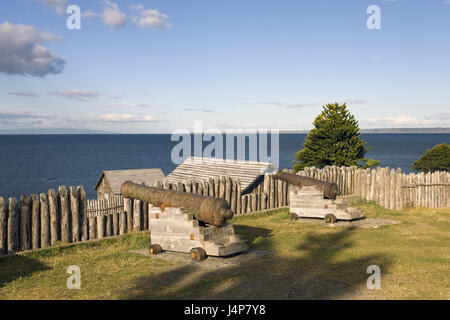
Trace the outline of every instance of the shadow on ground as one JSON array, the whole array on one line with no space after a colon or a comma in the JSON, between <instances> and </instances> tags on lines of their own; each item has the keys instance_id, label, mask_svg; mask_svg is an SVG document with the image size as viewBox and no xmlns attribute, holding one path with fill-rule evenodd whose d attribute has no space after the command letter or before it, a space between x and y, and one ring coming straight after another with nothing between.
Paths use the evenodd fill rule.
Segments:
<instances>
[{"instance_id":1,"label":"shadow on ground","mask_svg":"<svg viewBox=\"0 0 450 320\"><path fill-rule=\"evenodd\" d=\"M369 291L366 287L366 281L369 276L366 272L367 267L374 264L380 266L384 276L388 271L391 263L389 258L379 255L364 255L356 256L347 249L351 248L354 244L351 238L354 228L340 229L335 232L321 234L313 233L300 235L295 244L284 255L275 251L281 245L274 243L271 230L246 226L236 226L237 232L252 242L258 238L258 247L273 252L271 255L225 268L202 269L194 264L180 266L160 274L154 274L135 280L134 287L121 293L121 299L335 299L342 298L359 299L372 298L365 296Z\"/></svg>"},{"instance_id":2,"label":"shadow on ground","mask_svg":"<svg viewBox=\"0 0 450 320\"><path fill-rule=\"evenodd\" d=\"M21 255L14 255L0 258L0 288L1 288L8 283L20 278L31 276L34 272L41 271L49 270L50 268L36 259L31 258Z\"/></svg>"}]
</instances>

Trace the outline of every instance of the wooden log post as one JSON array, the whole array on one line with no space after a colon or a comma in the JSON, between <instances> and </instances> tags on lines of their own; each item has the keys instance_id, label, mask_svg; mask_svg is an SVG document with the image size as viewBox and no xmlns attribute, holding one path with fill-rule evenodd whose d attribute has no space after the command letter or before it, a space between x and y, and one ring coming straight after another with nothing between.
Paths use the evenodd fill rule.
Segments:
<instances>
[{"instance_id":1,"label":"wooden log post","mask_svg":"<svg viewBox=\"0 0 450 320\"><path fill-rule=\"evenodd\" d=\"M220 181L218 178L214 178L213 181L213 187L214 197L219 198Z\"/></svg>"},{"instance_id":2,"label":"wooden log post","mask_svg":"<svg viewBox=\"0 0 450 320\"><path fill-rule=\"evenodd\" d=\"M248 194L244 195L242 195L242 213L247 213L248 211Z\"/></svg>"},{"instance_id":3,"label":"wooden log post","mask_svg":"<svg viewBox=\"0 0 450 320\"><path fill-rule=\"evenodd\" d=\"M86 192L83 186L78 186L77 188L77 192L79 196L79 208L80 216L81 240L84 241L88 240L89 236L88 228L87 209L87 197Z\"/></svg>"},{"instance_id":4,"label":"wooden log post","mask_svg":"<svg viewBox=\"0 0 450 320\"><path fill-rule=\"evenodd\" d=\"M358 196L361 196L361 170L357 169L356 168L354 175L354 194Z\"/></svg>"},{"instance_id":5,"label":"wooden log post","mask_svg":"<svg viewBox=\"0 0 450 320\"><path fill-rule=\"evenodd\" d=\"M423 186L425 183L425 173L423 172L421 172L418 177L419 179L418 184L420 184L417 189L419 194L418 205L420 207L424 207L424 202L425 204L424 197L424 186Z\"/></svg>"},{"instance_id":6,"label":"wooden log post","mask_svg":"<svg viewBox=\"0 0 450 320\"><path fill-rule=\"evenodd\" d=\"M231 189L230 178L228 177L224 177L223 182L225 186L225 188L223 197L228 204L229 205L231 205L231 195L230 197Z\"/></svg>"},{"instance_id":7,"label":"wooden log post","mask_svg":"<svg viewBox=\"0 0 450 320\"><path fill-rule=\"evenodd\" d=\"M97 221L97 239L103 239L105 236L105 230L106 232L105 224L105 215L101 214L96 217ZM102 207L101 203L100 206L101 207Z\"/></svg>"},{"instance_id":8,"label":"wooden log post","mask_svg":"<svg viewBox=\"0 0 450 320\"><path fill-rule=\"evenodd\" d=\"M389 184L390 190L390 194L389 199L390 197L389 205L389 209L392 210L396 210L396 182L397 184L396 178L396 174L394 169L391 169L390 172L390 186Z\"/></svg>"},{"instance_id":9,"label":"wooden log post","mask_svg":"<svg viewBox=\"0 0 450 320\"><path fill-rule=\"evenodd\" d=\"M97 218L94 216L93 216L88 217L89 224L88 222L89 228L89 240L97 239Z\"/></svg>"},{"instance_id":10,"label":"wooden log post","mask_svg":"<svg viewBox=\"0 0 450 320\"><path fill-rule=\"evenodd\" d=\"M124 212L126 216L127 222L127 227L126 232L128 233L132 232L133 228L133 220L132 203L132 199L126 198L123 199L124 203Z\"/></svg>"},{"instance_id":11,"label":"wooden log post","mask_svg":"<svg viewBox=\"0 0 450 320\"><path fill-rule=\"evenodd\" d=\"M264 176L263 187L263 192L266 192L264 193L269 194L270 190L270 176L269 174L265 174Z\"/></svg>"},{"instance_id":12,"label":"wooden log post","mask_svg":"<svg viewBox=\"0 0 450 320\"><path fill-rule=\"evenodd\" d=\"M207 195L211 197L214 197L214 185L213 180L212 178L208 178L207 184L208 186L208 191Z\"/></svg>"},{"instance_id":13,"label":"wooden log post","mask_svg":"<svg viewBox=\"0 0 450 320\"><path fill-rule=\"evenodd\" d=\"M198 182L197 185L197 194L202 195L203 195L203 182Z\"/></svg>"},{"instance_id":14,"label":"wooden log post","mask_svg":"<svg viewBox=\"0 0 450 320\"><path fill-rule=\"evenodd\" d=\"M5 203L3 197L0 197L0 255L6 254L7 252L7 211L5 207Z\"/></svg>"},{"instance_id":15,"label":"wooden log post","mask_svg":"<svg viewBox=\"0 0 450 320\"><path fill-rule=\"evenodd\" d=\"M148 212L149 214L149 208L148 203L144 202L142 205L142 230L149 230L149 217Z\"/></svg>"},{"instance_id":16,"label":"wooden log post","mask_svg":"<svg viewBox=\"0 0 450 320\"><path fill-rule=\"evenodd\" d=\"M383 182L384 182L383 175L383 171L382 167L377 167L376 182L376 194L377 192L376 200L377 204L381 205L381 207L384 203L384 194L383 196L384 191L384 187Z\"/></svg>"},{"instance_id":17,"label":"wooden log post","mask_svg":"<svg viewBox=\"0 0 450 320\"><path fill-rule=\"evenodd\" d=\"M192 182L190 181L184 181L184 188L186 193L191 193L192 191Z\"/></svg>"},{"instance_id":18,"label":"wooden log post","mask_svg":"<svg viewBox=\"0 0 450 320\"><path fill-rule=\"evenodd\" d=\"M112 235L114 236L119 235L119 212L116 212L112 214Z\"/></svg>"},{"instance_id":19,"label":"wooden log post","mask_svg":"<svg viewBox=\"0 0 450 320\"><path fill-rule=\"evenodd\" d=\"M50 246L51 245L50 236L50 219L49 204L48 199L45 193L41 193L40 196L40 213L41 239L40 237L41 248L45 248Z\"/></svg>"},{"instance_id":20,"label":"wooden log post","mask_svg":"<svg viewBox=\"0 0 450 320\"><path fill-rule=\"evenodd\" d=\"M431 185L426 187L426 207L429 208L433 208L432 203L432 198L433 192L432 194L433 187L431 186L433 183L432 179L432 175L429 171L426 175L427 179L426 180L426 185Z\"/></svg>"},{"instance_id":21,"label":"wooden log post","mask_svg":"<svg viewBox=\"0 0 450 320\"><path fill-rule=\"evenodd\" d=\"M29 195L22 195L20 199L20 217L19 221L20 227L20 233L19 240L20 238L20 243L19 250L23 251L31 249L31 212L30 208L31 202Z\"/></svg>"},{"instance_id":22,"label":"wooden log post","mask_svg":"<svg viewBox=\"0 0 450 320\"><path fill-rule=\"evenodd\" d=\"M268 176L268 185L269 185L267 194L268 194L269 199L268 200L268 208L270 208L270 209L274 207L274 178L273 180L272 176Z\"/></svg>"},{"instance_id":23,"label":"wooden log post","mask_svg":"<svg viewBox=\"0 0 450 320\"><path fill-rule=\"evenodd\" d=\"M231 180L231 189L230 193L231 197L231 209L236 215L237 211L237 190L237 185L235 180Z\"/></svg>"},{"instance_id":24,"label":"wooden log post","mask_svg":"<svg viewBox=\"0 0 450 320\"><path fill-rule=\"evenodd\" d=\"M136 232L140 231L141 229L141 216L142 212L141 207L141 201L136 199L134 199L133 208L133 231Z\"/></svg>"},{"instance_id":25,"label":"wooden log post","mask_svg":"<svg viewBox=\"0 0 450 320\"><path fill-rule=\"evenodd\" d=\"M239 178L236 181L236 214L241 214L242 212L242 204L241 187L241 182Z\"/></svg>"},{"instance_id":26,"label":"wooden log post","mask_svg":"<svg viewBox=\"0 0 450 320\"><path fill-rule=\"evenodd\" d=\"M249 194L248 195L248 199L247 212L252 212L254 211L253 202L254 195L255 194L251 193Z\"/></svg>"},{"instance_id":27,"label":"wooden log post","mask_svg":"<svg viewBox=\"0 0 450 320\"><path fill-rule=\"evenodd\" d=\"M127 233L127 216L125 212L124 211L120 211L122 212L119 212L119 234L122 235L126 233Z\"/></svg>"},{"instance_id":28,"label":"wooden log post","mask_svg":"<svg viewBox=\"0 0 450 320\"><path fill-rule=\"evenodd\" d=\"M267 208L267 195L266 193L262 193L261 196L261 210L266 210Z\"/></svg>"},{"instance_id":29,"label":"wooden log post","mask_svg":"<svg viewBox=\"0 0 450 320\"><path fill-rule=\"evenodd\" d=\"M75 187L71 186L70 186L69 190L70 198L71 217L72 237L72 242L79 242L81 238L80 235L80 219L79 204L79 200L78 193Z\"/></svg>"},{"instance_id":30,"label":"wooden log post","mask_svg":"<svg viewBox=\"0 0 450 320\"><path fill-rule=\"evenodd\" d=\"M106 237L108 237L112 235L113 225L113 219L112 214L107 214L106 216L105 214L106 226L105 231Z\"/></svg>"},{"instance_id":31,"label":"wooden log post","mask_svg":"<svg viewBox=\"0 0 450 320\"><path fill-rule=\"evenodd\" d=\"M69 199L66 187L64 186L59 186L58 190L59 196L60 209L61 217L61 241L65 243L69 242L71 238L70 236L69 223L69 216L70 212L69 205Z\"/></svg>"},{"instance_id":32,"label":"wooden log post","mask_svg":"<svg viewBox=\"0 0 450 320\"><path fill-rule=\"evenodd\" d=\"M219 191L219 198L220 198L224 199L225 197L226 187L226 183L225 178L223 175L221 178L220 176L219 182L220 180Z\"/></svg>"},{"instance_id":33,"label":"wooden log post","mask_svg":"<svg viewBox=\"0 0 450 320\"><path fill-rule=\"evenodd\" d=\"M8 205L8 213L7 236L7 249L8 253L16 253L19 249L19 212L18 203L16 198L9 198Z\"/></svg>"},{"instance_id":34,"label":"wooden log post","mask_svg":"<svg viewBox=\"0 0 450 320\"><path fill-rule=\"evenodd\" d=\"M283 181L281 180L277 180L277 186L276 184L277 194L277 207L279 207L283 206Z\"/></svg>"},{"instance_id":35,"label":"wooden log post","mask_svg":"<svg viewBox=\"0 0 450 320\"><path fill-rule=\"evenodd\" d=\"M385 178L384 185L384 189L385 199L384 204L383 206L388 209L390 208L390 169L387 167L385 167L384 170L384 180Z\"/></svg>"},{"instance_id":36,"label":"wooden log post","mask_svg":"<svg viewBox=\"0 0 450 320\"><path fill-rule=\"evenodd\" d=\"M50 219L50 246L56 246L58 240L61 240L61 236L60 232L61 228L60 224L60 220L61 215L59 210L58 201L58 195L55 189L52 188L48 190L49 211Z\"/></svg>"},{"instance_id":37,"label":"wooden log post","mask_svg":"<svg viewBox=\"0 0 450 320\"><path fill-rule=\"evenodd\" d=\"M41 232L40 227L40 200L38 195L34 193L31 197L32 201L31 208L31 248L34 250L40 248L40 236Z\"/></svg>"},{"instance_id":38,"label":"wooden log post","mask_svg":"<svg viewBox=\"0 0 450 320\"><path fill-rule=\"evenodd\" d=\"M348 195L347 182L347 178L348 170L347 172L348 167L343 166L341 167L342 177L342 182L343 186L342 187L344 191L344 195Z\"/></svg>"}]
</instances>

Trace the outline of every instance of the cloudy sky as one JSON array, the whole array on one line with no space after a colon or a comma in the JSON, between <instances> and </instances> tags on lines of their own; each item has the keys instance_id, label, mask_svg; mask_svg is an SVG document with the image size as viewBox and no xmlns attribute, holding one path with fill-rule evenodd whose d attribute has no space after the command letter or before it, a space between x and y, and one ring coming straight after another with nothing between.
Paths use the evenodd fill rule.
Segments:
<instances>
[{"instance_id":1,"label":"cloudy sky","mask_svg":"<svg viewBox=\"0 0 450 320\"><path fill-rule=\"evenodd\" d=\"M311 123L325 103L346 102L363 128L398 127L450 127L450 0L358 0L350 1L248 0L244 1L176 0L131 1L103 0L2 0L0 6L0 129L29 128L79 128L135 133L168 132L181 128L192 129L195 121L202 121L204 128L276 128L281 130L310 129ZM72 4L79 5L82 15L80 31L66 28L66 8ZM368 30L366 23L368 6L376 4L381 10L381 30Z\"/></svg>"}]
</instances>

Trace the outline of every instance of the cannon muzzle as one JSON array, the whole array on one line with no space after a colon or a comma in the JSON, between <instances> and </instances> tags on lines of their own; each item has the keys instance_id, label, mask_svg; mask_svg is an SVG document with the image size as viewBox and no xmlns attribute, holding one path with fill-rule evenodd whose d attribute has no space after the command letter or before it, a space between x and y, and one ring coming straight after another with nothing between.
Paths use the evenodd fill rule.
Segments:
<instances>
[{"instance_id":1,"label":"cannon muzzle","mask_svg":"<svg viewBox=\"0 0 450 320\"><path fill-rule=\"evenodd\" d=\"M219 227L223 225L227 220L232 218L234 214L226 200L212 197L178 191L172 190L168 190L159 188L136 184L130 181L127 181L122 184L121 191L123 197L128 198L137 199L151 204L155 206L167 205L173 207L181 207L192 213L197 220Z\"/></svg>"},{"instance_id":2,"label":"cannon muzzle","mask_svg":"<svg viewBox=\"0 0 450 320\"><path fill-rule=\"evenodd\" d=\"M299 187L306 186L315 186L321 189L325 198L332 199L334 200L339 193L339 189L337 184L312 178L300 176L301 175L293 174L279 171L271 176L275 179L283 180L291 185L294 185Z\"/></svg>"}]
</instances>

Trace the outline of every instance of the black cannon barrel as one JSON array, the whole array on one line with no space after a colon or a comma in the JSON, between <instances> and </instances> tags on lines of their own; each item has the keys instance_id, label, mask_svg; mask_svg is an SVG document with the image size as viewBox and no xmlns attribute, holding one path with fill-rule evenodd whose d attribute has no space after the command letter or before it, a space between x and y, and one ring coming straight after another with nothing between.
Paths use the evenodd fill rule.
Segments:
<instances>
[{"instance_id":1,"label":"black cannon barrel","mask_svg":"<svg viewBox=\"0 0 450 320\"><path fill-rule=\"evenodd\" d=\"M223 225L225 221L232 218L234 214L226 200L212 197L178 191L152 187L136 184L130 181L127 181L122 184L121 189L122 196L126 198L138 199L144 202L150 203L156 206L161 206L163 203L173 207L182 207L194 214L196 219L214 226L219 227Z\"/></svg>"},{"instance_id":2,"label":"black cannon barrel","mask_svg":"<svg viewBox=\"0 0 450 320\"><path fill-rule=\"evenodd\" d=\"M272 178L282 180L288 183L299 187L306 186L315 186L321 189L325 198L332 199L336 199L336 197L339 193L339 189L337 184L317 179L311 178L289 173L279 171L272 175Z\"/></svg>"}]
</instances>

